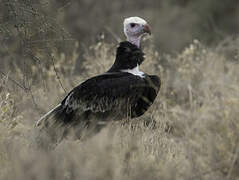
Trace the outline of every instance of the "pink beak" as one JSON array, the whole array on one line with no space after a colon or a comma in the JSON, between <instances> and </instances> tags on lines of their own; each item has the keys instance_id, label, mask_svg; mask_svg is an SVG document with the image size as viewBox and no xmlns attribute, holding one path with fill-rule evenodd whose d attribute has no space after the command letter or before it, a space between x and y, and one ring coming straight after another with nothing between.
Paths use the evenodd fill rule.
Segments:
<instances>
[{"instance_id":1,"label":"pink beak","mask_svg":"<svg viewBox=\"0 0 239 180\"><path fill-rule=\"evenodd\" d=\"M152 32L152 27L151 29L150 25L146 24L144 26L144 32L149 34L150 36Z\"/></svg>"}]
</instances>

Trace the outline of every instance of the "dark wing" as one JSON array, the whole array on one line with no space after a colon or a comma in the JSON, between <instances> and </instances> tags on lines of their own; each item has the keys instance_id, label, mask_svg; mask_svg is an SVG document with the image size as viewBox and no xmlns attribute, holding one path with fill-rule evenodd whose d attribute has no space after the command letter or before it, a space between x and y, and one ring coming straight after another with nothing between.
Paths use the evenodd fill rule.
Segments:
<instances>
[{"instance_id":1,"label":"dark wing","mask_svg":"<svg viewBox=\"0 0 239 180\"><path fill-rule=\"evenodd\" d=\"M104 125L103 121L112 120L119 120L126 117L130 117L132 118L140 116L150 107L157 95L160 87L160 79L156 76L151 76L145 75L145 78L141 78L128 73L107 73L90 79L84 82L72 90L59 105L42 117L36 124L40 130L45 130L49 136L51 140L55 142L59 141L69 133L73 131L76 137L81 137L81 132L87 127L89 135L99 131ZM73 130L69 128L74 127Z\"/></svg>"},{"instance_id":2,"label":"dark wing","mask_svg":"<svg viewBox=\"0 0 239 180\"><path fill-rule=\"evenodd\" d=\"M131 118L138 117L144 114L153 103L155 99L156 98L161 86L161 82L159 77L154 75L146 75L144 80L145 82L145 86L142 93L140 97L137 101L136 106L132 109Z\"/></svg>"},{"instance_id":3,"label":"dark wing","mask_svg":"<svg viewBox=\"0 0 239 180\"><path fill-rule=\"evenodd\" d=\"M80 85L73 89L68 95L62 102L62 105L65 105L69 112L76 110L85 111L90 111L95 113L100 112L104 112L123 109L128 105L126 104L132 104L138 97L142 95L144 86L145 86L145 81L141 78L137 76L132 75L128 73L110 73L94 77L84 82Z\"/></svg>"},{"instance_id":4,"label":"dark wing","mask_svg":"<svg viewBox=\"0 0 239 180\"><path fill-rule=\"evenodd\" d=\"M157 88L155 89L151 84L151 79L148 75L147 78L143 78L127 73L110 73L94 77L84 82L80 85L73 89L66 97L62 102L62 105L66 108L66 112L81 111L78 113L89 111L95 113L103 113L107 112L118 113L122 116L126 117L129 116L133 117L137 117L143 114L148 108L152 103L156 96L158 92ZM148 96L145 99L144 96ZM144 110L140 110L142 107Z\"/></svg>"}]
</instances>

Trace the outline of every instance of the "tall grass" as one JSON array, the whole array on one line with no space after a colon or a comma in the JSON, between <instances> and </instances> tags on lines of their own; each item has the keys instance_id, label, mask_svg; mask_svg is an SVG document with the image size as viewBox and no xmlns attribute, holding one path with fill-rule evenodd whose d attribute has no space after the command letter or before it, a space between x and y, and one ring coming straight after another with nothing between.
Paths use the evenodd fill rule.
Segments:
<instances>
[{"instance_id":1,"label":"tall grass","mask_svg":"<svg viewBox=\"0 0 239 180\"><path fill-rule=\"evenodd\" d=\"M127 121L109 123L105 129L95 136L85 141L66 139L52 151L46 151L39 148L36 144L38 131L34 126L35 121L43 114L59 102L69 90L89 77L103 72L109 68L114 59L116 45L107 43L103 40L87 48L81 56L84 60L79 69L77 65L77 43L74 51L69 55L56 51L52 52L47 60L49 64L31 64L25 83L31 81L30 89L25 89L16 84L15 78L24 77L25 71L16 65L14 71L1 75L0 90L0 179L7 179L126 179L234 179L239 179L239 113L238 109L239 103L239 65L238 54L239 40L228 38L213 47L207 47L196 39L181 52L176 54L159 54L148 40L143 42L146 59L141 68L146 73L159 75L162 80L162 88L156 100L150 109L142 117Z\"/></svg>"}]
</instances>

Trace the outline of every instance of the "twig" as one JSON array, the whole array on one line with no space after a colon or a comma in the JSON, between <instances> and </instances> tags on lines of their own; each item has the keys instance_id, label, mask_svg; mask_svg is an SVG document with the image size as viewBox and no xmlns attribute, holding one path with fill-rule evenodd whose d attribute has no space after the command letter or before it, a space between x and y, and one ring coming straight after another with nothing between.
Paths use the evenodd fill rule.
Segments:
<instances>
[{"instance_id":1,"label":"twig","mask_svg":"<svg viewBox=\"0 0 239 180\"><path fill-rule=\"evenodd\" d=\"M190 108L192 108L193 104L193 99L192 92L192 88L190 84L188 86L188 90L189 98Z\"/></svg>"},{"instance_id":2,"label":"twig","mask_svg":"<svg viewBox=\"0 0 239 180\"><path fill-rule=\"evenodd\" d=\"M36 110L39 111L40 111L40 109L38 105L35 100L35 98L32 92L31 88L29 88L29 91L28 91L31 96L31 98Z\"/></svg>"},{"instance_id":3,"label":"twig","mask_svg":"<svg viewBox=\"0 0 239 180\"><path fill-rule=\"evenodd\" d=\"M22 85L15 80L11 78L3 72L1 70L0 73L2 75L11 81L16 85L22 89L23 89L25 93L30 93L32 100L33 103L35 107L38 111L40 110L36 102L30 87L28 88Z\"/></svg>"},{"instance_id":4,"label":"twig","mask_svg":"<svg viewBox=\"0 0 239 180\"><path fill-rule=\"evenodd\" d=\"M52 61L53 66L57 79L58 80L61 87L64 91L66 94L66 92L65 88L64 88L59 75L58 74L56 67L55 68L54 58L50 53L49 55Z\"/></svg>"},{"instance_id":5,"label":"twig","mask_svg":"<svg viewBox=\"0 0 239 180\"><path fill-rule=\"evenodd\" d=\"M1 74L5 77L7 78L15 84L22 89L27 92L28 91L30 90L19 83L15 80L11 78L3 72L1 70L0 73Z\"/></svg>"},{"instance_id":6,"label":"twig","mask_svg":"<svg viewBox=\"0 0 239 180\"><path fill-rule=\"evenodd\" d=\"M110 28L106 26L107 27L104 27L106 31L108 31L117 42L117 43L121 42L121 38L114 33Z\"/></svg>"},{"instance_id":7,"label":"twig","mask_svg":"<svg viewBox=\"0 0 239 180\"><path fill-rule=\"evenodd\" d=\"M235 152L233 156L232 163L230 167L229 171L227 175L227 179L226 177L227 180L231 179L232 171L236 162L238 158L239 150L239 145L238 145Z\"/></svg>"},{"instance_id":8,"label":"twig","mask_svg":"<svg viewBox=\"0 0 239 180\"><path fill-rule=\"evenodd\" d=\"M67 39L56 39L42 40L38 40L30 41L29 45L30 44L38 43L47 42L52 42L56 41L54 42L61 41L77 41L74 39L69 39L71 38Z\"/></svg>"},{"instance_id":9,"label":"twig","mask_svg":"<svg viewBox=\"0 0 239 180\"><path fill-rule=\"evenodd\" d=\"M61 11L64 11L62 10L68 6L70 6L72 2L70 1L72 0L69 0L69 1L64 4L64 5L57 9L59 10L56 10L60 12Z\"/></svg>"},{"instance_id":10,"label":"twig","mask_svg":"<svg viewBox=\"0 0 239 180\"><path fill-rule=\"evenodd\" d=\"M38 63L39 67L40 65L39 71L40 71L39 75L42 77L43 83L44 88L46 89L46 82L44 76L43 70L43 66L41 62L41 59L33 54L30 50L25 52L27 53L26 54L37 63Z\"/></svg>"}]
</instances>

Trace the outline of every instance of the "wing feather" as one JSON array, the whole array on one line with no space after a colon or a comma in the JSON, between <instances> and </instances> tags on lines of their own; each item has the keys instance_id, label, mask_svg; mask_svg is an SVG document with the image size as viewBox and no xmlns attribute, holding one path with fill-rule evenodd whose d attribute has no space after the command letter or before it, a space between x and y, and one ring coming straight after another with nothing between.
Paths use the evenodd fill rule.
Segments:
<instances>
[{"instance_id":1,"label":"wing feather","mask_svg":"<svg viewBox=\"0 0 239 180\"><path fill-rule=\"evenodd\" d=\"M134 104L134 103L143 93L144 89L146 85L145 80L137 76L132 75L128 73L117 73L113 74L111 73L110 75L106 74L92 78L86 81L79 86L73 89L66 98L61 102L70 110L82 109L85 111L89 110L93 112L103 112L115 109L121 107L119 106L125 107L126 103Z\"/></svg>"}]
</instances>

